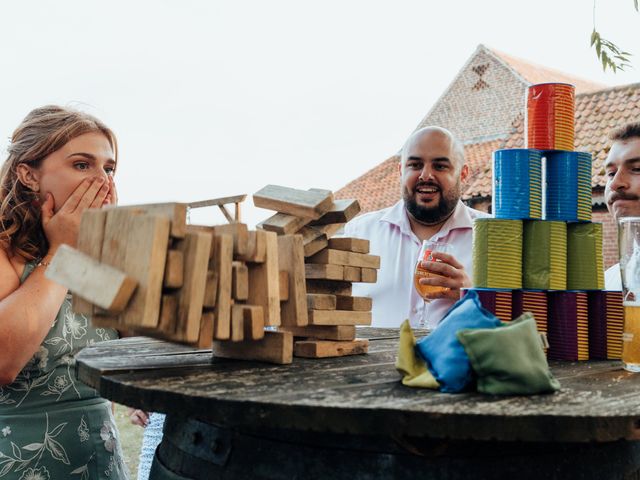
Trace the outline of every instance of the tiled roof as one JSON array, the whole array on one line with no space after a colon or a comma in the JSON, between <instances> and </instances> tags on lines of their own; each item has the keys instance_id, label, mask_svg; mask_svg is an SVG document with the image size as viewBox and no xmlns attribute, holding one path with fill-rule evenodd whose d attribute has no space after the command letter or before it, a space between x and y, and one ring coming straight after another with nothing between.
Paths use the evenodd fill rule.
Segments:
<instances>
[{"instance_id":1,"label":"tiled roof","mask_svg":"<svg viewBox=\"0 0 640 480\"><path fill-rule=\"evenodd\" d=\"M577 94L584 93L588 93L606 88L606 85L590 81L566 74L566 73L511 56L491 48L488 49L510 66L513 70L531 84L551 82L568 83L575 86Z\"/></svg>"},{"instance_id":2,"label":"tiled roof","mask_svg":"<svg viewBox=\"0 0 640 480\"><path fill-rule=\"evenodd\" d=\"M356 179L351 182L334 194L337 199L355 198L359 201L362 213L381 209L392 205L400 199L400 176L398 168L399 156L394 155Z\"/></svg>"}]
</instances>

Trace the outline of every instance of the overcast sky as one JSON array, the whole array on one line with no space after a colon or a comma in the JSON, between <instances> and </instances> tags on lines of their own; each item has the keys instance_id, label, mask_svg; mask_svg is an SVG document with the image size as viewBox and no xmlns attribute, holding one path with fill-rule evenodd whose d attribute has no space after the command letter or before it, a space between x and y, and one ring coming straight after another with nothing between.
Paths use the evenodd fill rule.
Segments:
<instances>
[{"instance_id":1,"label":"overcast sky","mask_svg":"<svg viewBox=\"0 0 640 480\"><path fill-rule=\"evenodd\" d=\"M617 74L604 74L588 42L593 25L593 2L585 0L539 1L332 1L116 1L57 1L0 2L0 147L3 159L11 132L31 108L50 103L69 105L94 113L116 131L120 145L120 164L116 179L122 204L170 201L191 201L244 193L251 194L270 183L305 189L313 187L336 190L396 152L481 42L505 53L609 85L640 82L640 14L633 9L633 0L597 1L596 24L602 35L634 54L633 69ZM271 214L246 201L243 220L252 225ZM222 217L209 210L194 218L198 221L222 221Z\"/></svg>"}]
</instances>

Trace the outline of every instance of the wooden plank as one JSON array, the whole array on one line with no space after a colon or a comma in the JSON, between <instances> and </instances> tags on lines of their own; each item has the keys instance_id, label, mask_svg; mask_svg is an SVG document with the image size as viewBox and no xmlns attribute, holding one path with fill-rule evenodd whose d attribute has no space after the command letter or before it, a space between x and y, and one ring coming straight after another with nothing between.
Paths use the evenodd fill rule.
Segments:
<instances>
[{"instance_id":1,"label":"wooden plank","mask_svg":"<svg viewBox=\"0 0 640 480\"><path fill-rule=\"evenodd\" d=\"M305 327L279 327L280 330L290 331L295 337L306 338L313 338L327 340L345 341L354 340L356 337L356 327L351 325L327 326L309 325Z\"/></svg>"},{"instance_id":2,"label":"wooden plank","mask_svg":"<svg viewBox=\"0 0 640 480\"><path fill-rule=\"evenodd\" d=\"M161 302L160 317L157 329L160 336L172 340L176 339L177 314L178 310L178 299L176 294L163 294ZM144 331L145 335L152 336L155 330L151 329L148 331Z\"/></svg>"},{"instance_id":3,"label":"wooden plank","mask_svg":"<svg viewBox=\"0 0 640 480\"><path fill-rule=\"evenodd\" d=\"M214 270L209 270L206 275L205 294L203 302L203 308L214 308L216 303L217 294L218 286L218 272ZM211 243L215 243L214 239Z\"/></svg>"},{"instance_id":4,"label":"wooden plank","mask_svg":"<svg viewBox=\"0 0 640 480\"><path fill-rule=\"evenodd\" d=\"M121 330L125 328L120 322L120 315L108 315L95 311L91 316L91 324L96 328L109 328Z\"/></svg>"},{"instance_id":5,"label":"wooden plank","mask_svg":"<svg viewBox=\"0 0 640 480\"><path fill-rule=\"evenodd\" d=\"M196 346L201 349L210 349L212 346L214 329L215 325L215 316L213 312L204 312L201 317L200 322L200 330L198 340Z\"/></svg>"},{"instance_id":6,"label":"wooden plank","mask_svg":"<svg viewBox=\"0 0 640 480\"><path fill-rule=\"evenodd\" d=\"M212 348L214 357L261 361L278 364L288 364L292 363L293 349L293 337L290 332L278 331L265 331L264 339L258 340L246 340L242 342L228 342L214 341Z\"/></svg>"},{"instance_id":7,"label":"wooden plank","mask_svg":"<svg viewBox=\"0 0 640 480\"><path fill-rule=\"evenodd\" d=\"M310 225L322 225L336 223L346 223L355 218L361 209L359 202L355 199L341 199L337 200L334 200L333 205L323 216L318 219L311 222Z\"/></svg>"},{"instance_id":8,"label":"wooden plank","mask_svg":"<svg viewBox=\"0 0 640 480\"><path fill-rule=\"evenodd\" d=\"M308 228L313 228L318 230L319 232L323 233L329 238L338 233L342 230L345 224L343 223L337 223L335 224L331 224L315 226Z\"/></svg>"},{"instance_id":9,"label":"wooden plank","mask_svg":"<svg viewBox=\"0 0 640 480\"><path fill-rule=\"evenodd\" d=\"M246 197L246 194L242 194L240 195L231 196L205 200L199 201L191 202L186 205L191 208L201 208L211 206L224 205L232 203L240 203L244 201Z\"/></svg>"},{"instance_id":10,"label":"wooden plank","mask_svg":"<svg viewBox=\"0 0 640 480\"><path fill-rule=\"evenodd\" d=\"M375 268L362 268L361 273L361 277L360 282L367 283L376 283L377 281L377 269Z\"/></svg>"},{"instance_id":11,"label":"wooden plank","mask_svg":"<svg viewBox=\"0 0 640 480\"><path fill-rule=\"evenodd\" d=\"M247 251L245 255L236 255L235 259L240 261L256 263L264 262L266 258L266 235L268 232L261 230L249 231L248 234Z\"/></svg>"},{"instance_id":12,"label":"wooden plank","mask_svg":"<svg viewBox=\"0 0 640 480\"><path fill-rule=\"evenodd\" d=\"M369 341L365 339L357 339L359 340L347 341L308 340L302 341L296 341L294 344L294 356L309 358L319 358L338 357L352 355L364 354L368 352Z\"/></svg>"},{"instance_id":13,"label":"wooden plank","mask_svg":"<svg viewBox=\"0 0 640 480\"><path fill-rule=\"evenodd\" d=\"M64 286L82 298L112 314L122 312L125 308L135 290L137 283L134 279L128 276L120 270L102 263L98 260L67 245L62 244L58 249L45 273L46 277Z\"/></svg>"},{"instance_id":14,"label":"wooden plank","mask_svg":"<svg viewBox=\"0 0 640 480\"><path fill-rule=\"evenodd\" d=\"M305 263L305 277L308 279L339 280L344 280L344 267L340 265Z\"/></svg>"},{"instance_id":15,"label":"wooden plank","mask_svg":"<svg viewBox=\"0 0 640 480\"><path fill-rule=\"evenodd\" d=\"M309 310L309 325L370 325L372 318L371 312L334 310Z\"/></svg>"},{"instance_id":16,"label":"wooden plank","mask_svg":"<svg viewBox=\"0 0 640 480\"><path fill-rule=\"evenodd\" d=\"M327 236L323 234L312 241L304 245L304 253L305 257L309 257L317 253L328 246L328 241Z\"/></svg>"},{"instance_id":17,"label":"wooden plank","mask_svg":"<svg viewBox=\"0 0 640 480\"><path fill-rule=\"evenodd\" d=\"M329 240L329 248L332 249L339 250L348 251L367 254L370 250L370 241L366 239L355 238L349 237L337 237Z\"/></svg>"},{"instance_id":18,"label":"wooden plank","mask_svg":"<svg viewBox=\"0 0 640 480\"><path fill-rule=\"evenodd\" d=\"M157 204L127 205L128 206L117 207L117 209L127 209L153 216L156 216L168 219L170 222L170 236L178 238L183 238L186 232L186 221L187 203L159 203Z\"/></svg>"},{"instance_id":19,"label":"wooden plank","mask_svg":"<svg viewBox=\"0 0 640 480\"><path fill-rule=\"evenodd\" d=\"M341 295L351 295L352 291L352 282L323 280L316 280L310 279L306 281L307 292L311 293Z\"/></svg>"},{"instance_id":20,"label":"wooden plank","mask_svg":"<svg viewBox=\"0 0 640 480\"><path fill-rule=\"evenodd\" d=\"M345 281L356 282L360 282L361 278L361 267L343 266L344 272L343 276Z\"/></svg>"},{"instance_id":21,"label":"wooden plank","mask_svg":"<svg viewBox=\"0 0 640 480\"><path fill-rule=\"evenodd\" d=\"M279 275L279 290L280 302L284 302L289 300L289 275L287 271L280 270ZM281 319L282 317L282 308L281 306ZM279 251L279 259L281 258Z\"/></svg>"},{"instance_id":22,"label":"wooden plank","mask_svg":"<svg viewBox=\"0 0 640 480\"><path fill-rule=\"evenodd\" d=\"M184 239L178 242L177 248L183 255L183 286L178 292L178 312L176 332L183 342L197 342L199 338L200 327L205 296L209 259L213 237L211 233L187 231Z\"/></svg>"},{"instance_id":23,"label":"wooden plank","mask_svg":"<svg viewBox=\"0 0 640 480\"><path fill-rule=\"evenodd\" d=\"M267 209L296 216L314 219L319 218L332 208L333 204L333 198L331 192L307 191L290 188L276 185L267 185L253 195L253 200L256 207Z\"/></svg>"},{"instance_id":24,"label":"wooden plank","mask_svg":"<svg viewBox=\"0 0 640 480\"><path fill-rule=\"evenodd\" d=\"M375 255L364 254L326 248L314 255L308 258L307 262L314 263L319 263L341 265L346 265L358 267L373 268L375 269L380 268L380 257Z\"/></svg>"},{"instance_id":25,"label":"wooden plank","mask_svg":"<svg viewBox=\"0 0 640 480\"><path fill-rule=\"evenodd\" d=\"M247 304L262 306L264 309L264 320L266 326L275 326L280 325L279 273L278 256L278 237L274 232L256 231L257 238L264 237L266 252L266 257L264 263L248 263L249 273L249 294Z\"/></svg>"},{"instance_id":26,"label":"wooden plank","mask_svg":"<svg viewBox=\"0 0 640 480\"><path fill-rule=\"evenodd\" d=\"M239 257L247 255L249 236L247 225L242 223L235 222L229 224L221 225L217 225L213 227L215 234L230 234L233 238L233 245L234 257Z\"/></svg>"},{"instance_id":27,"label":"wooden plank","mask_svg":"<svg viewBox=\"0 0 640 480\"><path fill-rule=\"evenodd\" d=\"M264 319L263 308L259 306L249 305L239 305L238 307L242 308L244 315L243 319L244 333L244 339L259 340L263 338L265 333L264 326Z\"/></svg>"},{"instance_id":28,"label":"wooden plank","mask_svg":"<svg viewBox=\"0 0 640 480\"><path fill-rule=\"evenodd\" d=\"M336 308L339 310L366 311L372 311L372 299L369 297L364 297L337 295L336 298Z\"/></svg>"},{"instance_id":29,"label":"wooden plank","mask_svg":"<svg viewBox=\"0 0 640 480\"><path fill-rule=\"evenodd\" d=\"M137 282L138 286L126 309L120 316L120 323L124 326L156 327L159 319L163 279L169 239L170 219L161 215L157 216L140 213L129 209L112 208L108 210L103 242L101 262L123 271Z\"/></svg>"},{"instance_id":30,"label":"wooden plank","mask_svg":"<svg viewBox=\"0 0 640 480\"><path fill-rule=\"evenodd\" d=\"M241 342L244 338L244 311L241 305L232 305L231 310L231 331L230 340L233 342Z\"/></svg>"},{"instance_id":31,"label":"wooden plank","mask_svg":"<svg viewBox=\"0 0 640 480\"><path fill-rule=\"evenodd\" d=\"M310 221L310 218L299 217L282 213L276 213L256 226L265 230L274 232L280 235L292 234L296 232Z\"/></svg>"},{"instance_id":32,"label":"wooden plank","mask_svg":"<svg viewBox=\"0 0 640 480\"><path fill-rule=\"evenodd\" d=\"M249 286L248 269L245 263L238 261L232 261L232 298L235 300L247 300L249 293Z\"/></svg>"},{"instance_id":33,"label":"wooden plank","mask_svg":"<svg viewBox=\"0 0 640 480\"><path fill-rule=\"evenodd\" d=\"M307 309L305 276L304 249L301 235L285 235L277 237L279 271L286 272L288 279L287 299L281 302L281 325L303 326L308 324L307 313Z\"/></svg>"},{"instance_id":34,"label":"wooden plank","mask_svg":"<svg viewBox=\"0 0 640 480\"><path fill-rule=\"evenodd\" d=\"M307 308L314 310L336 310L336 296L328 294L307 294Z\"/></svg>"},{"instance_id":35,"label":"wooden plank","mask_svg":"<svg viewBox=\"0 0 640 480\"><path fill-rule=\"evenodd\" d=\"M171 249L167 253L163 283L164 288L180 288L183 284L184 279L183 275L184 271L184 259L182 251Z\"/></svg>"},{"instance_id":36,"label":"wooden plank","mask_svg":"<svg viewBox=\"0 0 640 480\"><path fill-rule=\"evenodd\" d=\"M76 248L82 252L97 260L101 260L102 247L107 214L107 210L99 209L88 209L83 212L81 217ZM94 312L93 304L73 294L72 303L72 310L77 313L88 315L92 315Z\"/></svg>"},{"instance_id":37,"label":"wooden plank","mask_svg":"<svg viewBox=\"0 0 640 480\"><path fill-rule=\"evenodd\" d=\"M233 246L233 239L230 235L224 234L214 236L215 248L214 255L209 266L213 266L213 270L217 272L218 278L217 298L216 298L214 314L215 318L213 339L226 340L230 338L231 328L231 298L232 276Z\"/></svg>"}]
</instances>

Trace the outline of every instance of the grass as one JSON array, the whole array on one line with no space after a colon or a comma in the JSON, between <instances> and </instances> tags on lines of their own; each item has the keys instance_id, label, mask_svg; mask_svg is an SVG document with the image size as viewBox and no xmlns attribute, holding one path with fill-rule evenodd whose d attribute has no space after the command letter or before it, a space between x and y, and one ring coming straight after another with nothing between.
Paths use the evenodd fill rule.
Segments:
<instances>
[{"instance_id":1,"label":"grass","mask_svg":"<svg viewBox=\"0 0 640 480\"><path fill-rule=\"evenodd\" d=\"M115 416L116 422L120 435L125 461L130 471L132 480L137 479L138 461L144 428L131 424L127 412L127 407L121 405L115 404Z\"/></svg>"}]
</instances>

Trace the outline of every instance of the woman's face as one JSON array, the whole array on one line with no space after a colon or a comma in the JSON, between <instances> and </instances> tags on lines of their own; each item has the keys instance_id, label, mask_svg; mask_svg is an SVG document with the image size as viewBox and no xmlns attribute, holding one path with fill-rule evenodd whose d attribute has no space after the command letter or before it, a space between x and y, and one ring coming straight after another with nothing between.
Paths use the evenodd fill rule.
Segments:
<instances>
[{"instance_id":1,"label":"woman's face","mask_svg":"<svg viewBox=\"0 0 640 480\"><path fill-rule=\"evenodd\" d=\"M54 211L58 211L73 192L86 177L92 178L103 177L111 188L109 195L103 205L114 202L115 194L115 185L112 178L115 170L116 163L113 150L106 136L98 132L94 132L81 135L71 140L58 150L52 153L45 158L37 170L33 169L33 174L37 182L39 198L44 201L47 193L51 193L54 200Z\"/></svg>"}]
</instances>

